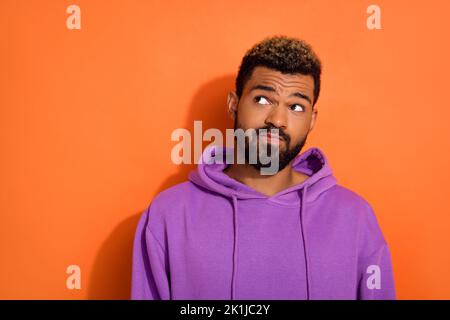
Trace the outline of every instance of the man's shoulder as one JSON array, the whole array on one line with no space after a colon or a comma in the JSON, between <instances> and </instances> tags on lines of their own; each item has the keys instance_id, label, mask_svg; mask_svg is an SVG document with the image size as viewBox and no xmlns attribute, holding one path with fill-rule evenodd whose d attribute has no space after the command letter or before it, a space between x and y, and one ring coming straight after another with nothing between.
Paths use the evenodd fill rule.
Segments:
<instances>
[{"instance_id":1,"label":"man's shoulder","mask_svg":"<svg viewBox=\"0 0 450 320\"><path fill-rule=\"evenodd\" d=\"M160 204L173 203L174 201L178 202L186 196L192 189L192 183L189 181L184 181L173 185L157 193L154 197L151 202L153 204Z\"/></svg>"},{"instance_id":2,"label":"man's shoulder","mask_svg":"<svg viewBox=\"0 0 450 320\"><path fill-rule=\"evenodd\" d=\"M341 186L339 186L340 192L345 195L346 199L344 207L345 207L347 212L355 214L355 218L359 218L360 222L370 228L379 228L378 217L375 209L375 205L370 203L366 198L352 190Z\"/></svg>"},{"instance_id":3,"label":"man's shoulder","mask_svg":"<svg viewBox=\"0 0 450 320\"><path fill-rule=\"evenodd\" d=\"M378 218L373 208L373 207L365 197L355 191L341 185L336 184L336 185L329 189L329 198L326 199L332 209L330 212L331 217L334 217L345 223L350 222L355 224L362 235L361 238L368 234L372 240L377 243L385 243L378 221Z\"/></svg>"},{"instance_id":4,"label":"man's shoulder","mask_svg":"<svg viewBox=\"0 0 450 320\"><path fill-rule=\"evenodd\" d=\"M359 193L349 188L339 184L335 184L332 188L329 189L329 192L327 192L328 196L332 197L337 200L341 203L357 205L364 206L370 206L369 201Z\"/></svg>"},{"instance_id":5,"label":"man's shoulder","mask_svg":"<svg viewBox=\"0 0 450 320\"><path fill-rule=\"evenodd\" d=\"M327 195L327 200L335 209L339 209L347 213L352 213L358 215L373 215L373 207L366 198L359 193L347 187L345 187L339 184L337 184L328 190Z\"/></svg>"},{"instance_id":6,"label":"man's shoulder","mask_svg":"<svg viewBox=\"0 0 450 320\"><path fill-rule=\"evenodd\" d=\"M198 195L199 191L195 184L188 180L171 186L159 192L149 201L148 206L144 213L149 217L150 224L160 224L164 221L171 220L179 220L181 214L185 213L193 203L197 201L197 197L194 195Z\"/></svg>"}]
</instances>

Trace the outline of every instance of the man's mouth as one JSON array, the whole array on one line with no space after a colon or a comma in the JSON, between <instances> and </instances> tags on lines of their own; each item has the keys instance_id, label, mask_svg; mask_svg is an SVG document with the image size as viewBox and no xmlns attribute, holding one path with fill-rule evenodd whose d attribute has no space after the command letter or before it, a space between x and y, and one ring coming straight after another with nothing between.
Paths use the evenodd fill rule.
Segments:
<instances>
[{"instance_id":1,"label":"man's mouth","mask_svg":"<svg viewBox=\"0 0 450 320\"><path fill-rule=\"evenodd\" d=\"M279 136L278 134L271 134L269 131L268 133L262 134L260 134L260 137L265 140L268 141L276 141L276 140L280 141L284 141L284 138Z\"/></svg>"}]
</instances>

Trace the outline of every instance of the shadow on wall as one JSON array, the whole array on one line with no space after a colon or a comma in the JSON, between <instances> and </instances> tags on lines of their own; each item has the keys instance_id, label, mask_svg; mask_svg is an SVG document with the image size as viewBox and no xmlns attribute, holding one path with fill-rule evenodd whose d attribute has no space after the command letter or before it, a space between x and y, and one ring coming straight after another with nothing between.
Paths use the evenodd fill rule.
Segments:
<instances>
[{"instance_id":1,"label":"shadow on wall","mask_svg":"<svg viewBox=\"0 0 450 320\"><path fill-rule=\"evenodd\" d=\"M88 284L88 299L129 299L131 288L131 269L133 242L137 224L144 210L127 218L116 227L102 245L93 265ZM209 128L218 128L225 134L225 128L233 128L233 121L228 117L226 101L228 92L234 90L235 75L229 75L214 79L203 85L194 96L189 108L189 115L184 126L190 131L193 139L194 120L202 120L202 133ZM166 178L157 189L158 193L174 185L187 180L188 173L195 168L195 164L189 165L180 165L178 172ZM166 140L174 146L177 142L171 142L170 137ZM202 150L206 146L211 142L202 143ZM167 123L167 127L173 124Z\"/></svg>"}]
</instances>

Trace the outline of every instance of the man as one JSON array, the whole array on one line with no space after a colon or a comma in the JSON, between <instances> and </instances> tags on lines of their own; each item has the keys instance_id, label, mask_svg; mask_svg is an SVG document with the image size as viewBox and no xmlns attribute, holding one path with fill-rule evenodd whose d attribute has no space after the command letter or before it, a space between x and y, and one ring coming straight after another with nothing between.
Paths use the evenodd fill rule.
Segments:
<instances>
[{"instance_id":1,"label":"man","mask_svg":"<svg viewBox=\"0 0 450 320\"><path fill-rule=\"evenodd\" d=\"M236 81L236 92L230 92L227 101L229 114L234 119L235 129L255 129L258 133L257 138L268 146L273 144L277 146L278 171L270 175L261 175L261 168L268 166L259 160L250 164L248 140L245 146L245 163L202 161L189 176L189 180L159 193L142 215L138 225L134 244L131 299L396 299L390 253L371 207L362 197L338 184L323 152L317 148L311 148L298 155L317 119L317 102L320 90L321 62L308 44L301 40L277 35L263 40L248 51L242 61ZM204 154L206 159L221 152L233 152L228 148L214 147ZM258 135L265 129L276 129L278 134Z\"/></svg>"}]
</instances>

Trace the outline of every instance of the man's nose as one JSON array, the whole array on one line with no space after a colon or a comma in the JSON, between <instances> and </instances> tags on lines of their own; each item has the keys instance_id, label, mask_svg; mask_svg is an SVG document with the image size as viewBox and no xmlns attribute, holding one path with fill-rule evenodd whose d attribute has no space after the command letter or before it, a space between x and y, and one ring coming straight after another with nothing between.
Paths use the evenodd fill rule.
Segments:
<instances>
[{"instance_id":1,"label":"man's nose","mask_svg":"<svg viewBox=\"0 0 450 320\"><path fill-rule=\"evenodd\" d=\"M275 127L283 129L283 130L286 129L287 123L287 109L279 105L277 105L272 108L265 121L265 124L268 125L270 124Z\"/></svg>"}]
</instances>

